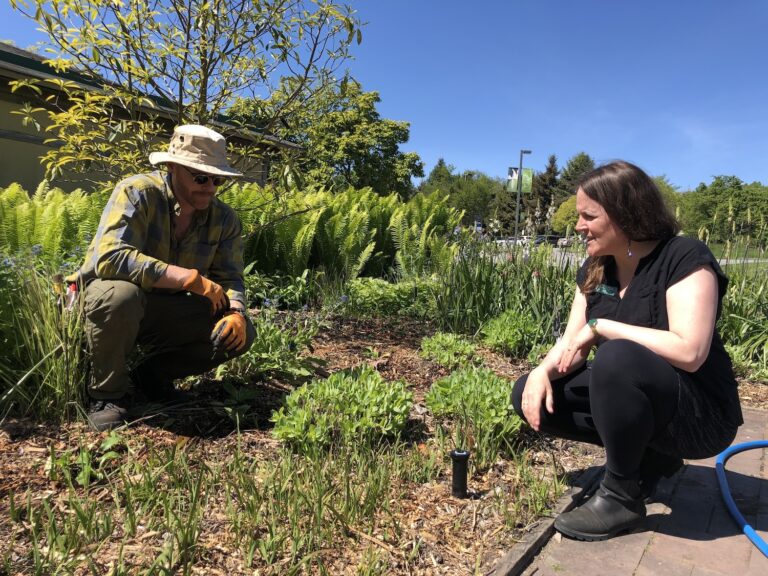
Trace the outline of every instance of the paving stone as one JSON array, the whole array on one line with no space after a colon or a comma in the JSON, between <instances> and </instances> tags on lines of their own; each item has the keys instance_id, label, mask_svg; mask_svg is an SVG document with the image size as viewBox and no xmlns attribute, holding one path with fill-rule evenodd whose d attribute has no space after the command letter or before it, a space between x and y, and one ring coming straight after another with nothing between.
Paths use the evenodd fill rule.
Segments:
<instances>
[{"instance_id":1,"label":"paving stone","mask_svg":"<svg viewBox=\"0 0 768 576\"><path fill-rule=\"evenodd\" d=\"M689 531L684 536L656 533L649 546L647 552L667 561L672 562L679 561L699 566L705 566L709 569L732 575L746 572L749 564L752 544L740 534L733 534L729 536L715 538L704 532L697 533Z\"/></svg>"},{"instance_id":2,"label":"paving stone","mask_svg":"<svg viewBox=\"0 0 768 576\"><path fill-rule=\"evenodd\" d=\"M687 461L684 469L672 478L661 481L654 503L647 506L648 514L643 530L602 542L586 543L557 537L550 540L533 564L523 573L529 576L609 575L614 576L768 576L768 558L745 536L728 511L722 498L715 471L715 458ZM730 458L726 466L729 488L741 513L762 538L768 540L768 449L756 449L742 452ZM733 444L768 439L768 411L746 409L744 413L746 423L740 430Z\"/></svg>"}]
</instances>

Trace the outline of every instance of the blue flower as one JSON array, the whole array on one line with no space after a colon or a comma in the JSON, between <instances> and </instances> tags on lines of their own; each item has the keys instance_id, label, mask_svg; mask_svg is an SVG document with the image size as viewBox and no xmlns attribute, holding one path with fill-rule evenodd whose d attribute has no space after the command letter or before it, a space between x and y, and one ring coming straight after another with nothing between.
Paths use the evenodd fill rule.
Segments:
<instances>
[{"instance_id":1,"label":"blue flower","mask_svg":"<svg viewBox=\"0 0 768 576\"><path fill-rule=\"evenodd\" d=\"M37 244L36 244L32 246L31 251L34 256L35 256L39 255L42 251L43 250L41 245Z\"/></svg>"},{"instance_id":2,"label":"blue flower","mask_svg":"<svg viewBox=\"0 0 768 576\"><path fill-rule=\"evenodd\" d=\"M340 301L343 303L347 303L349 299L348 295L343 295L340 297Z\"/></svg>"},{"instance_id":3,"label":"blue flower","mask_svg":"<svg viewBox=\"0 0 768 576\"><path fill-rule=\"evenodd\" d=\"M270 300L271 299L265 298L263 302L263 305L266 307L271 307L272 305L272 301Z\"/></svg>"}]
</instances>

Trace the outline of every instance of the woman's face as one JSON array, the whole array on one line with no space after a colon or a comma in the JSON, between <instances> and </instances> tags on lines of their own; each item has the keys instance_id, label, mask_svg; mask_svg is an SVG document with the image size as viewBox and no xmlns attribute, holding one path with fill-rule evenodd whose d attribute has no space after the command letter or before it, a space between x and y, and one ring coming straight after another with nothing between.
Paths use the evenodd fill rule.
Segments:
<instances>
[{"instance_id":1,"label":"woman's face","mask_svg":"<svg viewBox=\"0 0 768 576\"><path fill-rule=\"evenodd\" d=\"M585 238L587 245L587 252L589 256L615 256L627 250L628 238L611 219L602 206L597 202L586 195L580 187L576 194L576 207L578 215L578 220L575 230Z\"/></svg>"}]
</instances>

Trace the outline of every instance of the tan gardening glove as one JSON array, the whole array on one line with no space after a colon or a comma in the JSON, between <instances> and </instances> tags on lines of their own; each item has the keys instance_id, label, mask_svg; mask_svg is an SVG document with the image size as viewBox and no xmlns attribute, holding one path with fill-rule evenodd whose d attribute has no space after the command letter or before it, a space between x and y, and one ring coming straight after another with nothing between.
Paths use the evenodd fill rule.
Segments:
<instances>
[{"instance_id":1,"label":"tan gardening glove","mask_svg":"<svg viewBox=\"0 0 768 576\"><path fill-rule=\"evenodd\" d=\"M228 298L223 288L218 284L201 275L197 270L192 269L191 273L183 285L183 289L207 298L211 301L214 316L228 307Z\"/></svg>"},{"instance_id":2,"label":"tan gardening glove","mask_svg":"<svg viewBox=\"0 0 768 576\"><path fill-rule=\"evenodd\" d=\"M230 309L221 320L217 322L211 335L211 340L215 349L230 351L238 351L242 349L246 341L246 320L242 311Z\"/></svg>"}]
</instances>

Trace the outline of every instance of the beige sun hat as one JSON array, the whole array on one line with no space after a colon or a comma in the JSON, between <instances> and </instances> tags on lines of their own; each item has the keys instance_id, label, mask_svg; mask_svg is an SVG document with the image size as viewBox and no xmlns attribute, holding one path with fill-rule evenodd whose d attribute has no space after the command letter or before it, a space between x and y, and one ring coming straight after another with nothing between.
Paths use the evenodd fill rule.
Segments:
<instances>
[{"instance_id":1,"label":"beige sun hat","mask_svg":"<svg viewBox=\"0 0 768 576\"><path fill-rule=\"evenodd\" d=\"M233 177L242 176L242 173L229 166L227 159L226 140L221 134L201 125L183 125L175 128L167 152L151 152L148 159L152 165L164 163L176 163L207 174Z\"/></svg>"}]
</instances>

